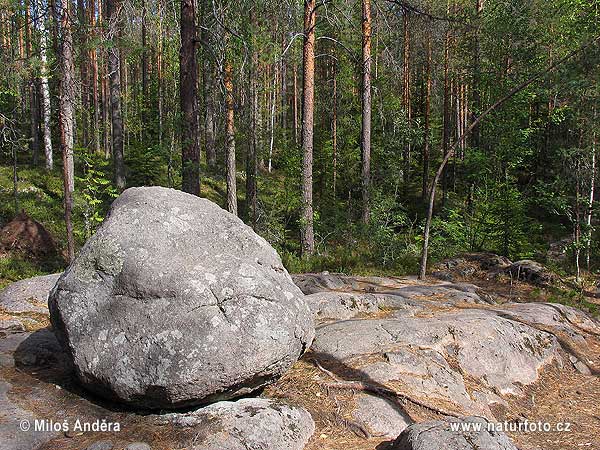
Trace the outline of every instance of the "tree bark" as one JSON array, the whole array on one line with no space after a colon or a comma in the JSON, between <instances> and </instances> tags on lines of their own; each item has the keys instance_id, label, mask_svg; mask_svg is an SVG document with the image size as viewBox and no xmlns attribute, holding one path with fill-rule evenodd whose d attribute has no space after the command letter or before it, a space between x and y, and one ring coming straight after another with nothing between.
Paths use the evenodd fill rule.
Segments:
<instances>
[{"instance_id":1,"label":"tree bark","mask_svg":"<svg viewBox=\"0 0 600 450\"><path fill-rule=\"evenodd\" d=\"M60 73L59 96L59 115L60 141L63 164L64 208L64 214L67 238L67 258L70 263L74 258L74 242L72 220L72 212L74 185L73 149L74 131L75 72L73 44L71 28L71 21L70 2L65 2L60 12L55 8L57 27L60 23L61 35L58 57L59 61Z\"/></svg>"},{"instance_id":2,"label":"tree bark","mask_svg":"<svg viewBox=\"0 0 600 450\"><path fill-rule=\"evenodd\" d=\"M403 13L404 47L403 56L403 100L407 123L408 137L404 150L403 160L404 164L403 175L403 181L406 189L408 185L410 178L410 167L412 147L411 136L412 120L411 101L410 46L410 35L408 11L404 8Z\"/></svg>"},{"instance_id":3,"label":"tree bark","mask_svg":"<svg viewBox=\"0 0 600 450\"><path fill-rule=\"evenodd\" d=\"M450 124L451 118L450 114L451 102L450 96L451 96L450 78L449 67L451 33L449 26L446 30L444 42L444 78L443 113L442 136L442 153L445 158L449 151L450 139ZM442 176L442 204L445 204L447 196L447 172L444 168ZM450 0L447 0L447 13L449 16L450 10Z\"/></svg>"},{"instance_id":4,"label":"tree bark","mask_svg":"<svg viewBox=\"0 0 600 450\"><path fill-rule=\"evenodd\" d=\"M42 14L43 8L42 0L36 0L36 5L37 13L34 19L40 34L40 58L41 64L40 87L43 128L44 154L45 156L45 166L47 170L53 170L53 152L51 134L51 105L48 78L48 65L46 49L48 45L48 35L45 23L45 14Z\"/></svg>"},{"instance_id":5,"label":"tree bark","mask_svg":"<svg viewBox=\"0 0 600 450\"><path fill-rule=\"evenodd\" d=\"M362 0L362 41L363 83L362 90L362 133L361 137L362 157L362 222L368 225L370 217L370 190L371 176L370 172L371 156L371 117L372 113L371 84L371 35L372 31L371 14L371 7L370 0Z\"/></svg>"},{"instance_id":6,"label":"tree bark","mask_svg":"<svg viewBox=\"0 0 600 450\"><path fill-rule=\"evenodd\" d=\"M182 190L195 195L200 195L199 160L198 121L197 83L198 69L196 54L196 40L195 7L194 0L181 0L181 7L180 32L181 36L180 63L180 99L182 115L182 134L181 138L182 150Z\"/></svg>"},{"instance_id":7,"label":"tree bark","mask_svg":"<svg viewBox=\"0 0 600 450\"><path fill-rule=\"evenodd\" d=\"M475 119L479 113L481 108L481 93L480 89L481 81L481 68L480 45L480 36L481 18L483 10L483 4L484 0L475 0L476 16L476 21L474 33L473 46L474 55L473 56L473 119ZM480 126L478 125L473 129L472 138L472 143L474 147L479 148L481 144L481 135Z\"/></svg>"},{"instance_id":8,"label":"tree bark","mask_svg":"<svg viewBox=\"0 0 600 450\"><path fill-rule=\"evenodd\" d=\"M430 123L431 101L431 88L432 82L431 78L432 56L431 30L433 23L429 21L426 34L426 51L425 84L425 99L424 122L424 135L423 156L422 193L422 199L426 198L428 187L429 166L430 158Z\"/></svg>"},{"instance_id":9,"label":"tree bark","mask_svg":"<svg viewBox=\"0 0 600 450\"><path fill-rule=\"evenodd\" d=\"M248 150L246 161L246 206L248 215L248 219L251 224L252 228L256 230L257 226L257 175L259 137L260 133L259 104L258 79L259 62L258 45L256 34L258 32L257 13L257 9L259 2L255 1L251 13L252 37L252 63L250 67L250 77L249 82L250 86L251 108L251 141Z\"/></svg>"},{"instance_id":10,"label":"tree bark","mask_svg":"<svg viewBox=\"0 0 600 450\"><path fill-rule=\"evenodd\" d=\"M586 217L586 267L589 272L590 269L592 231L592 224L595 190L597 163L596 155L597 139L596 129L594 128L592 135L592 147L590 177L590 184ZM597 115L596 114L596 109L594 106L593 115L593 120L592 127L595 127Z\"/></svg>"},{"instance_id":11,"label":"tree bark","mask_svg":"<svg viewBox=\"0 0 600 450\"><path fill-rule=\"evenodd\" d=\"M234 109L233 74L233 69L230 62L226 60L224 71L224 80L226 95L226 176L227 198L227 208L230 213L238 215L237 202L236 179L236 159L235 136Z\"/></svg>"},{"instance_id":12,"label":"tree bark","mask_svg":"<svg viewBox=\"0 0 600 450\"><path fill-rule=\"evenodd\" d=\"M333 167L332 171L333 181L333 197L335 202L336 197L337 183L337 156L338 138L337 134L338 108L337 76L337 62L334 58L332 75L333 79L333 95L332 128L332 163Z\"/></svg>"},{"instance_id":13,"label":"tree bark","mask_svg":"<svg viewBox=\"0 0 600 450\"><path fill-rule=\"evenodd\" d=\"M313 154L314 122L314 100L315 48L316 4L316 0L304 0L304 34L303 57L303 80L302 127L301 133L303 154L302 171L302 205L300 225L301 244L303 256L313 255L315 249L314 240L313 217Z\"/></svg>"},{"instance_id":14,"label":"tree bark","mask_svg":"<svg viewBox=\"0 0 600 450\"><path fill-rule=\"evenodd\" d=\"M109 39L113 42L108 51L109 87L112 133L111 134L112 151L114 170L114 182L119 190L123 190L126 184L124 160L123 125L123 121L121 113L121 86L120 63L120 51L118 42L119 18L121 5L119 0L106 0L106 18L108 22L108 27Z\"/></svg>"},{"instance_id":15,"label":"tree bark","mask_svg":"<svg viewBox=\"0 0 600 450\"><path fill-rule=\"evenodd\" d=\"M217 161L215 139L215 108L214 95L215 81L214 64L210 55L210 50L209 33L203 31L201 35L204 50L203 69L203 88L204 110L204 130L206 158L207 164L209 168L214 169ZM202 25L206 28L209 26L208 21L208 11L211 3L207 0L203 0L202 7Z\"/></svg>"}]
</instances>

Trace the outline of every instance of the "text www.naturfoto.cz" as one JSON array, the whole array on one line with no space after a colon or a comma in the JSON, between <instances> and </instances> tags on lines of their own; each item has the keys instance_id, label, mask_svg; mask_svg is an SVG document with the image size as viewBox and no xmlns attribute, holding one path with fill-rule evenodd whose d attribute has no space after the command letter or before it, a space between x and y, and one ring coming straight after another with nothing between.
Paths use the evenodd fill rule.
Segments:
<instances>
[{"instance_id":1,"label":"text www.naturfoto.cz","mask_svg":"<svg viewBox=\"0 0 600 450\"><path fill-rule=\"evenodd\" d=\"M452 432L479 432L483 430L490 432L567 432L571 432L571 423L567 422L559 422L555 424L540 421L536 422L523 421L523 422L503 422L489 422L485 423L479 422L450 422L450 428Z\"/></svg>"}]
</instances>

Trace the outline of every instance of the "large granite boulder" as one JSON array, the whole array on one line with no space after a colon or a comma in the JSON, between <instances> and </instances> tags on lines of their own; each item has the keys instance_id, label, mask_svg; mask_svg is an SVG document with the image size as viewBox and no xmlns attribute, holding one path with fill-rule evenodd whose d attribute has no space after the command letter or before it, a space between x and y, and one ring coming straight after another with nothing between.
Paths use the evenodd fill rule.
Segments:
<instances>
[{"instance_id":1,"label":"large granite boulder","mask_svg":"<svg viewBox=\"0 0 600 450\"><path fill-rule=\"evenodd\" d=\"M243 396L272 382L285 372L310 345L314 334L312 316L301 291L295 286L274 249L240 220L209 201L172 189L153 187L127 189L114 203L105 221L60 279L50 295L49 304L51 320L60 341L72 358L79 381L90 390L107 398L147 408L168 408L208 403Z\"/></svg>"}]
</instances>

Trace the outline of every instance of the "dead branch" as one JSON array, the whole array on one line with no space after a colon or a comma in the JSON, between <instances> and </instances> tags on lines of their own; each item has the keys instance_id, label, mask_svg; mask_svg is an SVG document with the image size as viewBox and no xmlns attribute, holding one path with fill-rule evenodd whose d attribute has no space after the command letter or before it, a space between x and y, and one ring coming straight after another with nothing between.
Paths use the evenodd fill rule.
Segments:
<instances>
[{"instance_id":1,"label":"dead branch","mask_svg":"<svg viewBox=\"0 0 600 450\"><path fill-rule=\"evenodd\" d=\"M399 399L402 403L408 402L444 416L461 417L461 415L453 412L432 406L422 402L419 400L405 394L393 390L386 387L381 387L360 381L351 381L341 380L334 374L330 371L324 368L316 359L314 362L317 368L336 381L334 382L319 382L320 385L328 389L337 389L352 390L368 392L385 397L391 397L395 399Z\"/></svg>"}]
</instances>

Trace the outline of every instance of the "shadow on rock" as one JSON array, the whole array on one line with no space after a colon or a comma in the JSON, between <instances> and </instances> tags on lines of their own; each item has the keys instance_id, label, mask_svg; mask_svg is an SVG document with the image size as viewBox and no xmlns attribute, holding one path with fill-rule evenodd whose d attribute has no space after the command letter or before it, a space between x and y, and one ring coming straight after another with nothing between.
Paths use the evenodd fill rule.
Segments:
<instances>
[{"instance_id":1,"label":"shadow on rock","mask_svg":"<svg viewBox=\"0 0 600 450\"><path fill-rule=\"evenodd\" d=\"M318 364L334 376L328 375L331 383L329 387L335 389L336 385L341 388L360 391L374 399L383 400L389 408L379 406L375 403L366 406L364 414L360 414L360 409L355 411L354 418L358 420L358 425L365 428L367 432L375 437L378 428L390 428L390 422L396 422L397 435L407 426L415 422L407 412L401 398L394 394L392 389L370 377L367 373L349 366L342 361L327 353L308 353L306 359L314 364ZM390 438L390 435L377 434L380 437ZM385 450L385 446L376 448ZM395 420L390 416L397 415ZM354 386L354 382L360 384ZM392 440L385 445L391 444Z\"/></svg>"},{"instance_id":2,"label":"shadow on rock","mask_svg":"<svg viewBox=\"0 0 600 450\"><path fill-rule=\"evenodd\" d=\"M15 366L19 370L44 383L57 386L75 396L91 403L100 408L113 412L134 412L131 408L102 399L84 389L79 383L69 358L57 340L53 332L49 327L32 333L18 345L13 355ZM151 411L135 411L136 413L144 415Z\"/></svg>"}]
</instances>

